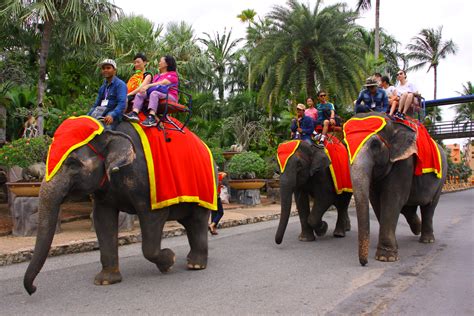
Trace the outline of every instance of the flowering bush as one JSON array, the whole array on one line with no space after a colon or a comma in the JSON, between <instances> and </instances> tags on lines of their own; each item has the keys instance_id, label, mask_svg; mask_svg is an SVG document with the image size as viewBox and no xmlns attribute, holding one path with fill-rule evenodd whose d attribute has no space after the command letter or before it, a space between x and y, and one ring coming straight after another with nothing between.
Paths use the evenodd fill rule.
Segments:
<instances>
[{"instance_id":1,"label":"flowering bush","mask_svg":"<svg viewBox=\"0 0 474 316\"><path fill-rule=\"evenodd\" d=\"M45 162L47 157L48 149L51 142L51 138L45 135L45 136L28 139L24 138L18 139L10 143L5 144L0 150L0 165L8 167L17 166L22 168L26 168L37 162Z\"/></svg>"}]
</instances>

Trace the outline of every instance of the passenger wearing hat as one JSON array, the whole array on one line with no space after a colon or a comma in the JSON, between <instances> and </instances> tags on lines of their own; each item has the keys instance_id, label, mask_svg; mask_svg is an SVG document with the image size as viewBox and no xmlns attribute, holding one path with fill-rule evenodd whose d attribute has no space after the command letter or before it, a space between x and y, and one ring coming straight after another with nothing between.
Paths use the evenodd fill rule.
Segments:
<instances>
[{"instance_id":1,"label":"passenger wearing hat","mask_svg":"<svg viewBox=\"0 0 474 316\"><path fill-rule=\"evenodd\" d=\"M388 98L386 92L382 89L378 87L378 82L371 77L366 80L365 86L364 84L365 89L361 91L356 101L355 106L355 113L367 112L372 111L382 112L386 113L388 106Z\"/></svg>"},{"instance_id":2,"label":"passenger wearing hat","mask_svg":"<svg viewBox=\"0 0 474 316\"><path fill-rule=\"evenodd\" d=\"M297 105L297 118L292 120L291 125L291 139L300 139L312 143L311 137L314 130L314 123L313 119L308 116L305 116L305 109L306 109L305 105L301 103Z\"/></svg>"},{"instance_id":3,"label":"passenger wearing hat","mask_svg":"<svg viewBox=\"0 0 474 316\"><path fill-rule=\"evenodd\" d=\"M104 80L103 84L99 89L97 98L93 106L87 115L89 115L97 119L102 121L106 129L110 129L114 130L120 122L127 102L127 87L125 83L116 76L116 62L111 59L105 59L99 64Z\"/></svg>"}]
</instances>

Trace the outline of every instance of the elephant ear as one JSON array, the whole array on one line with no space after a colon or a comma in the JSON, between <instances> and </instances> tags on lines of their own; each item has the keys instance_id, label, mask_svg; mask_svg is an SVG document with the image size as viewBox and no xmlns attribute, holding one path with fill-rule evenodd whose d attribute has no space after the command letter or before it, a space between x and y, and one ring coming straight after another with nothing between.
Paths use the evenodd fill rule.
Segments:
<instances>
[{"instance_id":1,"label":"elephant ear","mask_svg":"<svg viewBox=\"0 0 474 316\"><path fill-rule=\"evenodd\" d=\"M390 138L390 160L392 163L401 160L407 159L412 155L417 153L416 136L416 131L406 125L401 123L393 122L393 132Z\"/></svg>"},{"instance_id":2,"label":"elephant ear","mask_svg":"<svg viewBox=\"0 0 474 316\"><path fill-rule=\"evenodd\" d=\"M312 176L319 173L328 168L329 168L330 164L330 160L329 159L324 151L324 147L313 146L312 149L313 153L311 161L310 172L310 176Z\"/></svg>"},{"instance_id":3,"label":"elephant ear","mask_svg":"<svg viewBox=\"0 0 474 316\"><path fill-rule=\"evenodd\" d=\"M118 171L122 167L130 164L136 159L135 149L131 140L129 136L123 133L115 131L104 131L106 151L105 160L105 164L107 175L110 179L111 174Z\"/></svg>"}]
</instances>

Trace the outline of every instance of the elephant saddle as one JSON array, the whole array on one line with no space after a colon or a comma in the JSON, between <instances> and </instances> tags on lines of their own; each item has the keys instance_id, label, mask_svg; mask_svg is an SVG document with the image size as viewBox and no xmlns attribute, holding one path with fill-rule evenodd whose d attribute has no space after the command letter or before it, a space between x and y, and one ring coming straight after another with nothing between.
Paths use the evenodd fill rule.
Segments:
<instances>
[{"instance_id":1,"label":"elephant saddle","mask_svg":"<svg viewBox=\"0 0 474 316\"><path fill-rule=\"evenodd\" d=\"M292 140L279 144L277 151L277 160L280 168L280 172L283 173L285 169L287 163L290 157L294 154L298 147L301 141L299 140Z\"/></svg>"},{"instance_id":2,"label":"elephant saddle","mask_svg":"<svg viewBox=\"0 0 474 316\"><path fill-rule=\"evenodd\" d=\"M350 175L349 160L348 152L346 148L337 138L333 137L325 143L325 152L331 162L329 166L333 182L334 188L337 194L341 194L343 192L352 192L352 184Z\"/></svg>"},{"instance_id":3,"label":"elephant saddle","mask_svg":"<svg viewBox=\"0 0 474 316\"><path fill-rule=\"evenodd\" d=\"M442 178L442 164L441 155L438 147L435 141L432 139L424 125L418 123L416 128L417 134L417 157L415 167L415 175L418 176L427 173L435 173L438 178Z\"/></svg>"},{"instance_id":4,"label":"elephant saddle","mask_svg":"<svg viewBox=\"0 0 474 316\"><path fill-rule=\"evenodd\" d=\"M131 123L137 132L141 140L148 170L148 178L150 189L151 208L155 210L183 202L192 202L211 210L217 210L217 191L213 157L207 145L193 133L185 127L183 131L175 130L166 130L167 136L163 136L164 130L156 127L145 127L137 123ZM141 113L140 118L142 122L145 116ZM175 123L180 124L176 119L170 117Z\"/></svg>"},{"instance_id":5,"label":"elephant saddle","mask_svg":"<svg viewBox=\"0 0 474 316\"><path fill-rule=\"evenodd\" d=\"M101 123L95 119L89 116L81 116L77 117L71 117L63 121L56 130L51 144L48 151L48 155L46 165L46 181L50 181L60 168L62 164L72 151L88 143L97 135L102 133L104 129Z\"/></svg>"}]
</instances>

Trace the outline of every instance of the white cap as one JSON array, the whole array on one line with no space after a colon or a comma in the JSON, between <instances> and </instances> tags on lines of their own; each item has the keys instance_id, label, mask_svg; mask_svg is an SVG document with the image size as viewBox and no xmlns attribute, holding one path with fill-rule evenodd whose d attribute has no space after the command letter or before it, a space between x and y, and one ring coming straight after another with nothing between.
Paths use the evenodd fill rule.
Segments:
<instances>
[{"instance_id":1,"label":"white cap","mask_svg":"<svg viewBox=\"0 0 474 316\"><path fill-rule=\"evenodd\" d=\"M110 65L114 67L114 69L117 69L116 62L112 59L104 59L99 65L99 67L102 67L104 65Z\"/></svg>"}]
</instances>

